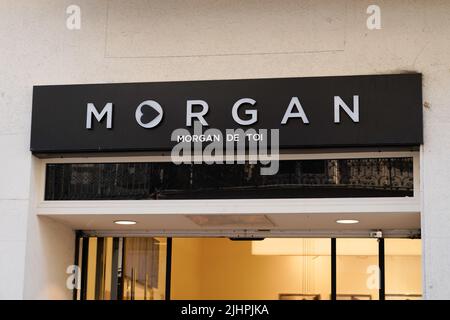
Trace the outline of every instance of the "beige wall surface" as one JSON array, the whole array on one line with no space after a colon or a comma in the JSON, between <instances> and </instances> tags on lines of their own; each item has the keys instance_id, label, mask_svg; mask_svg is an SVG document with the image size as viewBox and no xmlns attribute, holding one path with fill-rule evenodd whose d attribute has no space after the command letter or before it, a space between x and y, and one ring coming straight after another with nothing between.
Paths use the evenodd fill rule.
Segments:
<instances>
[{"instance_id":1,"label":"beige wall surface","mask_svg":"<svg viewBox=\"0 0 450 320\"><path fill-rule=\"evenodd\" d=\"M224 238L211 238L203 239L182 238L174 239L173 246L172 291L171 298L176 299L275 299L279 298L278 294L295 293L320 294L323 299L329 299L330 291L330 256L314 257L285 256L269 255L264 256L252 254L250 241L234 241Z\"/></svg>"},{"instance_id":2,"label":"beige wall surface","mask_svg":"<svg viewBox=\"0 0 450 320\"><path fill-rule=\"evenodd\" d=\"M320 295L320 299L329 299L331 291L331 259L330 252L307 256L293 255L279 255L272 253L265 255L252 255L252 241L234 241L224 238L174 238L173 244L172 290L171 299L278 299L280 294L307 294ZM350 295L370 295L372 299L378 299L378 286L372 286L370 267L378 267L378 257L368 249L366 255L361 254L357 239L347 243L348 253L337 257L337 294ZM386 259L386 294L422 295L421 280L421 255L407 256L388 255ZM349 255L353 250L359 255Z\"/></svg>"},{"instance_id":3,"label":"beige wall surface","mask_svg":"<svg viewBox=\"0 0 450 320\"><path fill-rule=\"evenodd\" d=\"M317 76L394 73L411 71L423 73L424 113L424 143L422 155L422 224L424 268L424 291L427 298L450 298L450 279L446 276L450 267L449 236L450 221L448 149L450 138L450 101L449 97L450 77L450 2L441 0L419 0L377 1L381 9L382 30L368 30L366 9L373 2L364 0L318 1L264 1L264 5L259 1L192 1L190 8L176 6L175 1L139 0L128 1L106 0L1 0L0 5L0 61L2 72L0 78L0 148L0 256L9 258L0 260L0 298L50 298L43 289L53 281L64 291L65 263L71 259L68 250L54 250L52 246L38 246L46 236L55 243L69 243L74 234L62 226L48 229L42 235L35 220L35 207L32 157L29 151L32 85L115 82ZM73 4L81 6L81 30L70 30L66 27L67 7ZM61 262L49 273L47 262L51 260Z\"/></svg>"},{"instance_id":4,"label":"beige wall surface","mask_svg":"<svg viewBox=\"0 0 450 320\"><path fill-rule=\"evenodd\" d=\"M201 264L205 262L202 259L202 240L194 238L190 239L177 238L173 239L172 264L171 293L171 298L176 299L201 299L201 285L200 281L202 269Z\"/></svg>"}]
</instances>

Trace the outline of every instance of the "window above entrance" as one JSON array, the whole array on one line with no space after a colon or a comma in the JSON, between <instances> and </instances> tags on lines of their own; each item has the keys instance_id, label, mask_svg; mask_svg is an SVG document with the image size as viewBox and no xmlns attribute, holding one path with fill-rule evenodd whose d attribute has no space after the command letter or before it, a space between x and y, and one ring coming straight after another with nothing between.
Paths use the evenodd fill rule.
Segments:
<instances>
[{"instance_id":1,"label":"window above entrance","mask_svg":"<svg viewBox=\"0 0 450 320\"><path fill-rule=\"evenodd\" d=\"M260 165L247 163L230 165L224 164L188 164L176 165L170 162L73 163L47 163L46 168L45 200L136 200L213 199L258 199L281 198L331 198L364 197L413 197L414 187L413 157L401 157L399 158L363 158L341 159L299 160L281 160L278 174L270 176L260 175Z\"/></svg>"}]
</instances>

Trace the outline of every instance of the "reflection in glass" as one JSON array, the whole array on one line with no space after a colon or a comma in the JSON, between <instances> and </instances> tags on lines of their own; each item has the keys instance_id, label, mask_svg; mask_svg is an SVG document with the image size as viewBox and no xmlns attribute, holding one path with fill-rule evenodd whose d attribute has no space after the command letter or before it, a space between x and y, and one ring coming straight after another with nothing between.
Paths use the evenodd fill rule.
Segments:
<instances>
[{"instance_id":1,"label":"reflection in glass","mask_svg":"<svg viewBox=\"0 0 450 320\"><path fill-rule=\"evenodd\" d=\"M87 300L108 300L112 299L111 292L113 278L112 271L113 249L113 238L102 238L90 237L88 240L87 257L86 255L87 261L82 261L82 255L80 255L80 265L86 263L86 281L85 296Z\"/></svg>"},{"instance_id":2,"label":"reflection in glass","mask_svg":"<svg viewBox=\"0 0 450 320\"><path fill-rule=\"evenodd\" d=\"M175 199L220 199L277 198L328 198L351 197L404 197L413 196L413 158L401 158L336 159L332 160L280 160L279 171L276 175L260 175L261 165L257 164L186 164L176 165L170 162L137 163L47 164L46 177L45 200L152 200Z\"/></svg>"},{"instance_id":3,"label":"reflection in glass","mask_svg":"<svg viewBox=\"0 0 450 320\"><path fill-rule=\"evenodd\" d=\"M80 246L81 251L86 251L86 255L79 255L79 263L84 273L82 278L85 283L77 296L77 300L83 297L88 300L116 300L120 299L131 300L158 300L165 299L166 252L166 238L131 238L91 237L86 239L86 247Z\"/></svg>"}]
</instances>

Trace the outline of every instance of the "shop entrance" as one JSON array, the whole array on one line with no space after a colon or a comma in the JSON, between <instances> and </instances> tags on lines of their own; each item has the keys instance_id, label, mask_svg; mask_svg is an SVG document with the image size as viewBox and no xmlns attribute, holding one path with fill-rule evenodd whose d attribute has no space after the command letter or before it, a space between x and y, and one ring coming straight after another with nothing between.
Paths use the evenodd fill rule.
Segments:
<instances>
[{"instance_id":1,"label":"shop entrance","mask_svg":"<svg viewBox=\"0 0 450 320\"><path fill-rule=\"evenodd\" d=\"M331 300L421 299L421 239L379 238L269 238L255 240L201 237L193 238L140 237L80 237L78 243L77 264L81 266L80 289L74 292L74 299L125 300L177 300L181 299L256 300Z\"/></svg>"},{"instance_id":2,"label":"shop entrance","mask_svg":"<svg viewBox=\"0 0 450 320\"><path fill-rule=\"evenodd\" d=\"M44 187L40 195L39 214L59 221L75 230L85 230L79 236L76 266L81 266L81 285L74 295L75 299L117 299L138 300L183 299L391 299L415 299L421 297L420 246L420 235L420 158L416 150L318 153L311 150L303 153L280 153L279 172L274 175L260 175L261 166L248 162L240 164L187 164L175 165L167 154L130 157L48 159L41 163L41 182Z\"/></svg>"}]
</instances>

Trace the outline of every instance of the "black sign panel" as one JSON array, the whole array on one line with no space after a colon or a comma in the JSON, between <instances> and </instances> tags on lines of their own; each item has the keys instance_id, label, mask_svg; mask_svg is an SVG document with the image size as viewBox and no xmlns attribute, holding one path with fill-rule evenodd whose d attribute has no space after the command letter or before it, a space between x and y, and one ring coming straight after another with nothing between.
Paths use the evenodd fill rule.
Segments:
<instances>
[{"instance_id":1,"label":"black sign panel","mask_svg":"<svg viewBox=\"0 0 450 320\"><path fill-rule=\"evenodd\" d=\"M31 151L35 153L150 151L170 150L177 142L170 140L173 129L186 128L192 132L192 123L196 120L204 120L204 129L217 128L225 133L225 129L279 129L280 148L352 147L367 146L411 146L422 144L422 89L420 73L391 75L234 80L143 83L34 86L32 124Z\"/></svg>"}]
</instances>

